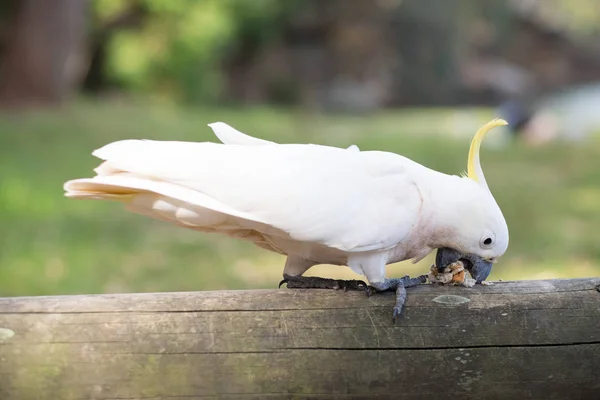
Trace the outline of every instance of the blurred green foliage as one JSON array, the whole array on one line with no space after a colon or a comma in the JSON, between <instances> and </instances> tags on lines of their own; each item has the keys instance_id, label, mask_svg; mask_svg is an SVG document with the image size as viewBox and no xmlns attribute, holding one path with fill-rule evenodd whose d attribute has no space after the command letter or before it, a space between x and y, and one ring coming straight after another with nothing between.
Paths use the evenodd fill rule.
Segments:
<instances>
[{"instance_id":1,"label":"blurred green foliage","mask_svg":"<svg viewBox=\"0 0 600 400\"><path fill-rule=\"evenodd\" d=\"M65 199L61 185L69 179L91 176L99 161L90 155L91 151L111 141L128 138L216 141L206 123L222 120L251 135L280 142L309 142L346 147L354 143L364 150L376 149L398 152L437 170L457 174L464 171L470 137L480 124L493 116L489 110L426 109L381 112L362 116L330 116L257 107L241 110L213 108L179 108L162 105L82 102L60 111L0 116L0 296L145 291L207 290L242 288L275 288L281 276L284 258L238 240L191 231L128 213L119 204ZM600 143L591 137L587 146L571 146L557 143L541 148L528 148L515 144L493 149L493 131L482 151L482 163L490 186L506 216L511 233L510 249L495 267L492 278L515 279L594 276L600 275L600 248L597 243L597 228L600 224L600 170L596 167L600 153ZM432 256L418 264L402 263L388 267L388 275L425 272L432 261ZM331 276L354 276L348 268L321 266L310 269L310 273Z\"/></svg>"},{"instance_id":2,"label":"blurred green foliage","mask_svg":"<svg viewBox=\"0 0 600 400\"><path fill-rule=\"evenodd\" d=\"M223 78L220 68L224 59L234 46L256 45L273 37L277 30L279 18L286 12L292 12L299 3L295 0L282 2L275 0L140 0L136 2L129 0L95 0L93 9L94 19L97 28L106 25L135 5L145 14L141 23L121 29L108 38L106 73L109 78L127 91L140 91L161 95L177 101L194 102L217 98L223 86Z\"/></svg>"},{"instance_id":3,"label":"blurred green foliage","mask_svg":"<svg viewBox=\"0 0 600 400\"><path fill-rule=\"evenodd\" d=\"M120 30L110 40L108 44L107 74L125 88L131 90L157 91L184 100L196 100L218 91L219 77L216 73L219 47L227 42L233 31L233 22L227 10L227 2L216 0L195 1L191 0L170 1L142 0L148 13L140 27ZM95 5L98 18L109 20L116 14L122 12L129 2L116 0L97 0Z\"/></svg>"}]
</instances>

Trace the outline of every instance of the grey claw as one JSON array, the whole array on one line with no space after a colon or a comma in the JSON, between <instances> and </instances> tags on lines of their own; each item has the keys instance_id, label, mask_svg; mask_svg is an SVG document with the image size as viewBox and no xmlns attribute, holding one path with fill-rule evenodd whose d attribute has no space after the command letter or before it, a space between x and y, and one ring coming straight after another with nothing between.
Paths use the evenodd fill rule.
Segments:
<instances>
[{"instance_id":1,"label":"grey claw","mask_svg":"<svg viewBox=\"0 0 600 400\"><path fill-rule=\"evenodd\" d=\"M398 307L394 307L393 312L392 319L392 323L395 324L397 317L398 319L401 315L401 311Z\"/></svg>"}]
</instances>

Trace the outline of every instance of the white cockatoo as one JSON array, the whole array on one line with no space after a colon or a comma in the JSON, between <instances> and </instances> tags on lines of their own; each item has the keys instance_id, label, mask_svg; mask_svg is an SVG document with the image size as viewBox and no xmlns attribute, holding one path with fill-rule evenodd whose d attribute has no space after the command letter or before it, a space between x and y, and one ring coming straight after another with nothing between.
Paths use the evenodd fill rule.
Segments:
<instances>
[{"instance_id":1,"label":"white cockatoo","mask_svg":"<svg viewBox=\"0 0 600 400\"><path fill-rule=\"evenodd\" d=\"M280 144L248 136L221 122L208 124L223 143L138 140L124 140L110 143L92 153L103 161L95 170L96 177L66 181L64 188L69 198L111 200L124 203L127 210L198 231L220 233L253 242L258 246L287 256L283 274L289 288L336 288L367 289L363 281L348 281L302 276L311 267L318 264L343 265L366 277L371 288L377 291L396 290L397 298L393 319L400 315L406 296L405 288L425 282L425 275L415 278L386 278L386 264L411 259L416 262L437 249L436 265L441 272L449 264L460 260L479 284L487 278L496 259L505 253L509 242L508 228L502 213L487 185L479 160L480 143L491 128L507 124L504 120L495 119L483 126L474 136L469 152L467 172L464 176L448 175L428 168L398 154L380 151L361 151L354 145L346 149L312 144Z\"/></svg>"}]
</instances>

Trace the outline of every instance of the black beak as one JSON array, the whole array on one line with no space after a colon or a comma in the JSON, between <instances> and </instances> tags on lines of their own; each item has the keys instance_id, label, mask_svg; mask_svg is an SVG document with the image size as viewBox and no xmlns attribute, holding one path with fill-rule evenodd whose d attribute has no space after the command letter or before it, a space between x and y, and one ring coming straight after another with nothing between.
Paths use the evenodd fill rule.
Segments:
<instances>
[{"instance_id":1,"label":"black beak","mask_svg":"<svg viewBox=\"0 0 600 400\"><path fill-rule=\"evenodd\" d=\"M470 254L464 254L449 248L439 248L436 257L436 267L441 274L447 266L457 261L462 261L476 283L480 283L488 278L492 269L493 263L484 259L479 256Z\"/></svg>"},{"instance_id":2,"label":"black beak","mask_svg":"<svg viewBox=\"0 0 600 400\"><path fill-rule=\"evenodd\" d=\"M490 274L492 269L493 263L484 259L480 257L471 255L471 260L472 266L469 271L471 275L476 281L476 283L480 283L488 278Z\"/></svg>"},{"instance_id":3,"label":"black beak","mask_svg":"<svg viewBox=\"0 0 600 400\"><path fill-rule=\"evenodd\" d=\"M449 265L463 258L463 254L453 249L449 248L439 248L437 252L435 263L439 273L443 273L445 268Z\"/></svg>"}]
</instances>

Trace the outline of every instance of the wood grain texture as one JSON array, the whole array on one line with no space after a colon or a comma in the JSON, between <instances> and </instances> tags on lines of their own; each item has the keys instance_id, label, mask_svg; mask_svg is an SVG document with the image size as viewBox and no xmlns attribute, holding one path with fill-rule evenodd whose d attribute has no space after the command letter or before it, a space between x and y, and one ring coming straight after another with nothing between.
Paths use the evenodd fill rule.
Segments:
<instances>
[{"instance_id":1,"label":"wood grain texture","mask_svg":"<svg viewBox=\"0 0 600 400\"><path fill-rule=\"evenodd\" d=\"M204 399L208 398L363 399L598 399L600 391L600 278L567 280L503 282L474 288L421 286L410 289L404 318L391 325L393 293L367 297L363 293L322 290L271 290L0 298L0 400L55 399Z\"/></svg>"}]
</instances>

